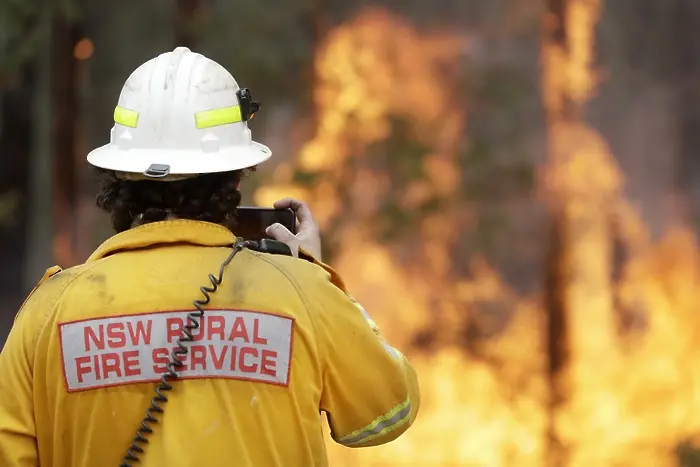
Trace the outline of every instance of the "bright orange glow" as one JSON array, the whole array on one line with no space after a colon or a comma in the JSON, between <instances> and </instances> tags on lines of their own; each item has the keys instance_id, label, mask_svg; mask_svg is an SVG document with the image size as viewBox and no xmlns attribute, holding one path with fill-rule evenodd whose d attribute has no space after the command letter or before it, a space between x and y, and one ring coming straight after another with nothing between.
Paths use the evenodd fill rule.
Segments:
<instances>
[{"instance_id":1,"label":"bright orange glow","mask_svg":"<svg viewBox=\"0 0 700 467\"><path fill-rule=\"evenodd\" d=\"M87 60L93 56L94 50L94 46L92 41L88 38L83 38L76 43L73 51L74 57L78 60Z\"/></svg>"},{"instance_id":2,"label":"bright orange glow","mask_svg":"<svg viewBox=\"0 0 700 467\"><path fill-rule=\"evenodd\" d=\"M624 180L602 136L580 119L578 111L594 95L598 79L593 69L594 31L602 8L599 0L570 0L567 19L568 47L544 40L542 87L547 116L550 163L542 186L563 233L560 274L566 279L561 291L565 311L569 364L556 379L548 371L546 308L540 293L529 298L517 295L491 266L478 259L463 267L470 273L457 275L452 246L461 234L459 225L472 214L456 199L463 171L458 162L467 118L451 75L466 43L458 34L426 35L386 11L371 8L332 32L318 52L316 62L318 81L315 93L319 122L315 135L301 151L295 167L320 176L305 187L293 182L291 165L277 168L271 185L256 193L256 202L269 205L274 199L292 192L310 201L324 230L346 219L334 265L389 338L416 366L422 386L422 409L415 426L398 440L383 447L349 450L329 442L330 466L531 467L680 467L675 450L700 432L700 419L694 415L700 407L700 373L695 368L700 352L695 336L700 333L697 311L700 258L693 236L680 228L655 245L639 217L620 192ZM421 167L426 176L396 193L392 171L383 165L374 144L391 141L395 118L406 122L409 134L427 148ZM413 211L431 198L440 201L442 207L421 217L414 229L391 247L380 244L372 231L384 199L395 199L402 211ZM613 237L623 243L630 256L613 280ZM563 401L552 406L552 385L560 389ZM561 453L552 448L553 438L561 447ZM472 337L470 333L475 326L484 327Z\"/></svg>"}]
</instances>

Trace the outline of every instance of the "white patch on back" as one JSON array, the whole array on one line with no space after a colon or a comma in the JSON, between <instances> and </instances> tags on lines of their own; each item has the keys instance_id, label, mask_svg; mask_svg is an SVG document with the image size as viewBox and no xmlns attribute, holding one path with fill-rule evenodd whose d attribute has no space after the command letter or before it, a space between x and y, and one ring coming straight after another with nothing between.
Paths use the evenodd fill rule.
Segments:
<instances>
[{"instance_id":1,"label":"white patch on back","mask_svg":"<svg viewBox=\"0 0 700 467\"><path fill-rule=\"evenodd\" d=\"M59 324L59 330L64 378L67 391L71 392L120 385L158 381L165 372L172 352L187 320L188 312L163 312L100 318ZM199 329L193 330L194 340L184 345L190 350L187 355L181 357L186 365L178 371L182 379L215 378L244 380L288 386L290 373L294 322L293 318L265 313L236 310L206 310Z\"/></svg>"}]
</instances>

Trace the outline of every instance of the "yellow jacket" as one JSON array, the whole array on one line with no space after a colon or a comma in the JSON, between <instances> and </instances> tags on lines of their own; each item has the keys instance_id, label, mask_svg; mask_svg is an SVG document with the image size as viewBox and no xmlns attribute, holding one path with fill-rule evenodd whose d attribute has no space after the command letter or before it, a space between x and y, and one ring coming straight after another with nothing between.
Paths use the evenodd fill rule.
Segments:
<instances>
[{"instance_id":1,"label":"yellow jacket","mask_svg":"<svg viewBox=\"0 0 700 467\"><path fill-rule=\"evenodd\" d=\"M185 359L184 378L175 381L146 445L140 466L326 466L327 460L320 424L320 410L327 413L334 441L352 447L379 445L397 438L413 423L420 403L416 374L402 354L388 345L362 308L347 295L343 283L332 269L321 263L245 250L238 253L226 270L221 287L214 295ZM202 297L199 287L209 285L208 274L217 274L236 237L222 226L203 222L176 220L144 225L114 236L101 245L84 264L65 270L51 268L21 308L0 358L0 467L118 467L154 394L155 382L161 375L193 301Z\"/></svg>"}]
</instances>

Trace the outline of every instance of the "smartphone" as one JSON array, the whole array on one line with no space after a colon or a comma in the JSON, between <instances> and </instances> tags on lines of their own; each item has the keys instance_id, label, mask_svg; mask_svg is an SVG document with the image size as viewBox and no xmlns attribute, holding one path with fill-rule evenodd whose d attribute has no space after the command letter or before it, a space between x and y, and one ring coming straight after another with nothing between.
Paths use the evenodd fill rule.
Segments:
<instances>
[{"instance_id":1,"label":"smartphone","mask_svg":"<svg viewBox=\"0 0 700 467\"><path fill-rule=\"evenodd\" d=\"M280 209L257 207L246 207L242 206L237 209L237 224L234 230L235 235L246 240L260 240L266 238L270 238L265 232L268 227L275 223L279 223L287 228L291 233L296 234L296 217L294 212L290 209Z\"/></svg>"}]
</instances>

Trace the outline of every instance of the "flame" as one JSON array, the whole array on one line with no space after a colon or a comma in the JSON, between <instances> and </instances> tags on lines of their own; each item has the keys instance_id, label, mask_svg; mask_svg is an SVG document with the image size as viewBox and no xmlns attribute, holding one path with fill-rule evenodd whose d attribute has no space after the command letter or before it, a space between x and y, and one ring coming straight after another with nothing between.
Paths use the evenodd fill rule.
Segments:
<instances>
[{"instance_id":1,"label":"flame","mask_svg":"<svg viewBox=\"0 0 700 467\"><path fill-rule=\"evenodd\" d=\"M546 34L542 47L542 92L547 113L550 162L541 183L563 242L556 258L559 283L542 285L557 288L565 315L566 366L553 374L547 331L549 306L541 295L518 296L489 264L479 259L467 264L452 253L472 215L462 201L460 159L467 116L457 87L462 57L470 43L457 33L423 34L400 18L384 10L371 7L330 33L316 56L318 130L301 151L294 165L282 164L275 169L272 183L256 191L256 203L264 205L290 193L308 200L336 252L334 264L392 342L408 355L420 375L423 404L417 423L399 440L378 448L349 450L328 442L330 466L606 467L678 467L677 450L700 432L693 408L700 408L700 377L692 370L699 350L693 345L700 328L693 326L700 266L695 238L685 229L677 229L655 244L633 207L622 197L623 178L604 139L581 119L581 111L595 92L598 79L593 69L594 29L602 9L599 0L570 0L565 19L569 43L559 43ZM395 215L411 218L411 230L395 232L390 244L380 242L376 223L388 210ZM613 281L613 238L624 245L630 256ZM414 146L393 146L400 131ZM409 169L416 162L424 176L413 176ZM556 27L556 18L546 17L545 30ZM398 163L386 158L407 156Z\"/></svg>"},{"instance_id":2,"label":"flame","mask_svg":"<svg viewBox=\"0 0 700 467\"><path fill-rule=\"evenodd\" d=\"M568 43L545 39L543 47L545 101L548 112L551 163L547 188L557 202L554 210L566 243L561 275L571 277L561 290L566 314L569 360L559 382L564 399L556 411L554 433L563 448L554 462L571 467L627 465L657 467L679 466L678 449L699 432L700 424L687 415L698 404L697 377L692 370L695 355L692 299L698 276L697 251L692 234L684 229L673 230L657 245L651 245L648 233L620 192L622 177L607 146L600 135L582 121L581 115L586 103L595 93L597 77L592 68L595 26L601 12L600 0L576 0L569 2L564 22ZM620 283L612 282L614 225L622 230L623 243L630 249L632 259L624 266ZM620 317L626 315L630 323L620 330Z\"/></svg>"}]
</instances>

